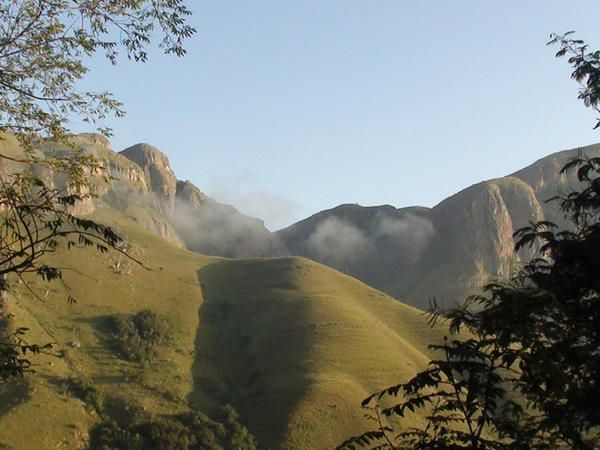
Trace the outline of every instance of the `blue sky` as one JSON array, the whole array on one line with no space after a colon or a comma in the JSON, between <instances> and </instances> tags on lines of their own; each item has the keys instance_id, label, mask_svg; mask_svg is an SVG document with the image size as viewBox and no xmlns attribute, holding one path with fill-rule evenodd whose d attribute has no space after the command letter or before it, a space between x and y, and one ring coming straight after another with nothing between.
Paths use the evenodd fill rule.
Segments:
<instances>
[{"instance_id":1,"label":"blue sky","mask_svg":"<svg viewBox=\"0 0 600 450\"><path fill-rule=\"evenodd\" d=\"M554 59L556 49L545 46L549 33L573 30L594 48L600 48L599 2L519 1L460 1L340 0L202 1L188 1L198 33L188 45L189 53L184 59L160 55L143 65L124 61L115 68L95 58L84 87L109 89L126 105L127 117L106 122L114 129L113 146L117 151L139 142L149 142L167 153L179 179L188 179L209 194L263 220L274 230L314 213L344 203L433 206L451 194L481 180L505 175L553 151L599 142L600 135L592 130L596 116L576 99L578 85L570 79L567 61Z\"/></svg>"}]
</instances>

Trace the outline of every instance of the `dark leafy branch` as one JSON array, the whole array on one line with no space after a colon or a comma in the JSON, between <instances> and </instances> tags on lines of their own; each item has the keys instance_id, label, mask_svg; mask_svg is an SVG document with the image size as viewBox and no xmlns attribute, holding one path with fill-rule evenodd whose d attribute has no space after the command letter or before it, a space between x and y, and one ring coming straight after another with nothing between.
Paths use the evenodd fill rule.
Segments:
<instances>
[{"instance_id":1,"label":"dark leafy branch","mask_svg":"<svg viewBox=\"0 0 600 450\"><path fill-rule=\"evenodd\" d=\"M122 106L108 91L79 91L78 86L89 70L83 61L100 51L111 64L116 64L120 53L135 61L146 62L155 37L159 39L157 45L163 52L180 56L185 55L184 42L196 32L188 23L190 12L182 0L0 0L0 139L4 139L9 132L16 136L22 147L21 155L0 154L0 315L7 316L6 306L11 277L23 278L23 274L34 273L45 281L62 280L62 268L50 265L48 255L60 249L68 250L77 247L91 247L101 253L117 251L135 260L125 249L121 237L112 228L76 215L78 205L95 197L92 179L105 173L98 160L72 144L68 121L74 117L89 123L108 136L111 130L101 124L109 116L121 117L124 113ZM26 355L48 348L26 344L20 333L13 334L0 316L0 376L21 374L31 367ZM38 156L34 150L45 138L72 148L70 152Z\"/></svg>"},{"instance_id":2,"label":"dark leafy branch","mask_svg":"<svg viewBox=\"0 0 600 450\"><path fill-rule=\"evenodd\" d=\"M83 59L101 51L110 63L116 64L121 50L130 59L142 62L148 61L148 49L154 36L162 36L157 45L166 53L182 56L186 53L183 43L196 32L185 20L192 14L181 0L1 0L0 5L0 131L15 131L24 144L41 134L60 140L68 135L68 119L75 116L84 121L96 124L101 132L108 134L110 130L99 123L112 114L119 117L125 114L121 104L107 91L78 91L77 84L88 71Z\"/></svg>"},{"instance_id":3,"label":"dark leafy branch","mask_svg":"<svg viewBox=\"0 0 600 450\"><path fill-rule=\"evenodd\" d=\"M590 51L589 46L582 40L571 38L575 31L570 31L562 35L551 33L548 45L558 45L559 49L556 54L556 57L568 57L568 62L574 68L571 77L581 85L579 92L578 98L582 100L585 106L589 107L600 113L600 51ZM599 118L594 128L600 127L600 118Z\"/></svg>"}]
</instances>

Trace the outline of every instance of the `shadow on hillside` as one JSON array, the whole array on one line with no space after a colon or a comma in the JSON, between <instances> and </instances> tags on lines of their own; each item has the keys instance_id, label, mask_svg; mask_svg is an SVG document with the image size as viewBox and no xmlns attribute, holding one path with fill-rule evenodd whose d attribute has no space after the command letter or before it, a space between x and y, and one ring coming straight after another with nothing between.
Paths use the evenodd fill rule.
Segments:
<instances>
[{"instance_id":1,"label":"shadow on hillside","mask_svg":"<svg viewBox=\"0 0 600 450\"><path fill-rule=\"evenodd\" d=\"M29 384L26 379L21 380L19 379L15 379L5 384L0 387L0 418L27 400L31 397L31 390Z\"/></svg>"},{"instance_id":2,"label":"shadow on hillside","mask_svg":"<svg viewBox=\"0 0 600 450\"><path fill-rule=\"evenodd\" d=\"M85 350L91 354L95 360L100 361L106 358L111 359L120 355L114 345L113 331L111 325L114 315L100 315L89 317L82 317L75 319L75 322L87 324L94 330L97 341L97 345L87 346ZM66 351L78 351L78 341L76 338L64 343Z\"/></svg>"},{"instance_id":3,"label":"shadow on hillside","mask_svg":"<svg viewBox=\"0 0 600 450\"><path fill-rule=\"evenodd\" d=\"M75 322L82 323L89 325L96 331L101 333L105 335L111 333L111 321L114 315L108 315L100 315L88 317L79 317L75 319Z\"/></svg>"},{"instance_id":4,"label":"shadow on hillside","mask_svg":"<svg viewBox=\"0 0 600 450\"><path fill-rule=\"evenodd\" d=\"M229 403L240 413L242 421L258 439L262 449L266 444L276 446L283 438L286 425L297 404L309 388L309 377L298 361L302 356L306 343L296 328L289 325L301 314L291 310L298 305L291 304L282 309L277 301L277 295L270 291L282 288L282 282L267 274L272 271L266 266L264 273L256 273L255 266L243 261L221 261L201 269L197 274L204 300L199 309L199 323L195 343L196 352L192 370L194 390L187 398L193 407L212 414L222 405ZM286 339L294 341L293 347Z\"/></svg>"}]
</instances>

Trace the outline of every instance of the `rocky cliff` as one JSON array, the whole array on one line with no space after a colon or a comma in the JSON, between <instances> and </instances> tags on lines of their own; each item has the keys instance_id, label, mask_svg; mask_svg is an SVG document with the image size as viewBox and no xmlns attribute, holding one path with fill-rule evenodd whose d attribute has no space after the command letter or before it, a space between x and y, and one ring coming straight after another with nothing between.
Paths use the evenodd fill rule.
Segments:
<instances>
[{"instance_id":1,"label":"rocky cliff","mask_svg":"<svg viewBox=\"0 0 600 450\"><path fill-rule=\"evenodd\" d=\"M571 176L560 175L560 169L568 160L579 153L590 156L600 156L600 144L586 147L555 153L509 176L476 184L446 199L431 209L419 207L397 209L390 206L364 207L356 205L343 205L314 215L277 233L292 254L304 256L322 262L356 277L416 306L425 307L432 296L442 303L449 303L477 290L491 279L507 276L524 260L531 256L531 250L514 254L513 232L531 221L550 220L564 227L566 223L556 204L546 202L549 198L577 187L579 183Z\"/></svg>"},{"instance_id":2,"label":"rocky cliff","mask_svg":"<svg viewBox=\"0 0 600 450\"><path fill-rule=\"evenodd\" d=\"M120 152L115 152L106 138L98 134L85 133L73 136L71 146L43 140L36 147L37 154L41 157L63 154L80 149L100 160L101 169L91 175L95 197L78 204L75 213L81 215L89 214L98 208L107 207L113 208L148 230L172 243L201 253L218 256L237 257L286 256L288 252L277 237L266 228L261 220L246 216L231 206L219 203L207 196L189 181L178 181L166 155L152 145L143 143L134 145ZM30 168L58 188L67 187L69 181L59 174L53 173L43 166ZM20 155L23 151L12 135L1 135L0 150L10 156ZM6 160L2 160L0 170L15 170L23 168Z\"/></svg>"},{"instance_id":3,"label":"rocky cliff","mask_svg":"<svg viewBox=\"0 0 600 450\"><path fill-rule=\"evenodd\" d=\"M564 227L566 223L556 204L545 202L551 197L578 187L575 177L560 175L560 169L568 159L580 153L590 156L600 156L600 144L556 153L508 176L476 184L446 199L432 208L417 207L397 208L389 205L370 207L348 204L321 212L276 233L268 231L261 220L244 215L231 206L217 203L189 181L177 180L167 158L160 150L148 144L137 144L119 153L113 151L107 139L94 133L75 136L74 144L100 159L103 168L93 179L97 198L80 204L76 213L87 214L99 207L113 208L168 241L203 254L231 257L264 257L293 255L304 256L341 270L414 305L424 307L432 296L445 303L460 299L495 277L505 277L531 255L527 250L515 255L512 235L515 230L533 221L545 219ZM42 141L37 150L41 156L73 151L70 147ZM10 135L1 135L0 148L6 155L19 155L19 145ZM63 186L67 181L41 167L33 167L40 175L50 178L55 186ZM14 170L10 162L2 161L1 170Z\"/></svg>"},{"instance_id":4,"label":"rocky cliff","mask_svg":"<svg viewBox=\"0 0 600 450\"><path fill-rule=\"evenodd\" d=\"M289 254L277 237L266 228L261 220L246 216L230 205L220 204L206 195L190 181L177 180L166 156L160 150L148 144L137 144L124 150L120 154L141 168L149 185L150 195L144 196L145 209L158 214L175 233L184 245L190 250L209 255L232 257L256 257L285 256ZM156 225L151 225L148 229L157 229Z\"/></svg>"},{"instance_id":5,"label":"rocky cliff","mask_svg":"<svg viewBox=\"0 0 600 450\"><path fill-rule=\"evenodd\" d=\"M205 254L237 258L242 257L253 257L286 256L290 254L280 241L278 237L265 228L264 221L242 214L232 206L219 203L207 196L190 181L177 181L174 208L171 218L171 222L190 250Z\"/></svg>"},{"instance_id":6,"label":"rocky cliff","mask_svg":"<svg viewBox=\"0 0 600 450\"><path fill-rule=\"evenodd\" d=\"M173 212L177 181L176 177L171 167L167 156L155 147L145 143L141 143L130 147L120 152L121 155L138 165L143 171L151 190L156 197L156 209L169 215Z\"/></svg>"}]
</instances>

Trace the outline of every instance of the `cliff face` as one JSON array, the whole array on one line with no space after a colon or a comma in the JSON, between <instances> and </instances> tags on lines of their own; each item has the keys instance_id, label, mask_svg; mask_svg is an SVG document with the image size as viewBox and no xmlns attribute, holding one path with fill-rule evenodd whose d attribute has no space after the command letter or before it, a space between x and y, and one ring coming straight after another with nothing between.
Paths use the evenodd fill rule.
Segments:
<instances>
[{"instance_id":1,"label":"cliff face","mask_svg":"<svg viewBox=\"0 0 600 450\"><path fill-rule=\"evenodd\" d=\"M565 219L556 202L547 202L557 194L566 193L582 186L574 176L566 176L560 174L560 170L566 162L579 154L586 156L600 156L600 143L575 149L567 150L552 154L537 161L533 164L515 172L512 176L520 179L532 187L544 211L546 219L551 221L562 227L567 225Z\"/></svg>"},{"instance_id":2,"label":"cliff face","mask_svg":"<svg viewBox=\"0 0 600 450\"><path fill-rule=\"evenodd\" d=\"M108 140L102 136L94 134L83 134L73 137L73 144L99 159L103 168L92 177L97 200L90 199L77 205L76 214L89 214L102 205L116 209L148 230L174 244L199 252L216 256L239 257L283 256L289 254L277 237L266 229L262 221L244 215L229 205L222 205L208 197L189 181L179 181L171 167L167 156L155 147L143 143L132 146L118 153L113 151ZM73 151L69 148L52 142L40 143L41 153L48 155ZM44 173L43 177L50 178L57 187L66 186L67 180L56 174Z\"/></svg>"},{"instance_id":3,"label":"cliff face","mask_svg":"<svg viewBox=\"0 0 600 450\"><path fill-rule=\"evenodd\" d=\"M151 190L157 198L156 208L167 214L171 214L173 212L177 181L175 174L171 168L167 156L155 147L145 143L141 143L130 147L120 152L121 155L138 165L143 171Z\"/></svg>"},{"instance_id":4,"label":"cliff face","mask_svg":"<svg viewBox=\"0 0 600 450\"><path fill-rule=\"evenodd\" d=\"M518 254L514 253L513 232L532 221L549 220L563 227L566 223L555 203L546 203L548 199L559 193L563 193L579 186L574 177L559 175L560 168L580 151L587 156L600 156L600 144L580 149L561 152L549 156L509 176L476 184L443 201L431 209L418 207L397 209L390 206L366 207L355 205L344 205L315 215L277 233L292 254L304 256L332 266L419 307L426 307L429 299L435 297L439 302L447 304L477 290L493 278L508 276L523 260L529 259L533 250L523 250Z\"/></svg>"},{"instance_id":5,"label":"cliff face","mask_svg":"<svg viewBox=\"0 0 600 450\"><path fill-rule=\"evenodd\" d=\"M349 204L321 212L276 233L268 231L261 220L246 216L229 205L220 204L206 195L191 182L177 180L166 156L156 148L146 144L137 144L119 153L113 151L105 137L93 134L83 134L74 137L74 144L100 159L102 167L99 173L91 174L97 198L78 204L76 214L87 214L99 207L111 207L168 241L200 253L229 257L264 257L293 255L304 256L341 270L414 305L424 307L432 296L444 304L461 299L495 277L505 277L531 255L531 249L514 254L513 232L532 221L549 220L563 227L567 224L556 204L546 202L550 197L578 188L579 184L572 176L559 175L560 167L579 153L589 156L600 156L600 144L553 154L509 176L476 184L444 200L433 208L413 207L398 209L389 205L370 207ZM18 156L22 150L11 135L1 135L0 148L5 155ZM59 188L66 186L68 181L41 166L30 168ZM42 142L37 150L40 157L73 150L51 142ZM4 159L0 164L0 171L24 169Z\"/></svg>"},{"instance_id":6,"label":"cliff face","mask_svg":"<svg viewBox=\"0 0 600 450\"><path fill-rule=\"evenodd\" d=\"M530 250L514 254L513 232L527 224L544 218L543 211L531 187L515 177L507 177L475 185L445 200L432 209L431 219L436 231L418 264L411 269L409 277L395 277L386 288L398 296L403 296L422 306L426 305L427 299L434 297L443 302L456 300L470 292L475 291L491 279L508 275L524 260L531 256Z\"/></svg>"},{"instance_id":7,"label":"cliff face","mask_svg":"<svg viewBox=\"0 0 600 450\"><path fill-rule=\"evenodd\" d=\"M160 203L153 192L151 181L147 172L137 164L112 149L108 140L103 136L91 133L83 133L73 137L72 143L75 148L83 149L86 153L94 156L99 160L101 167L99 171L91 174L95 199L88 199L76 205L75 214L84 215L92 212L99 207L106 206L112 207L150 231L164 239L179 246L183 246L183 242L174 230L158 206ZM73 152L72 148L50 141L46 141L39 144L40 151L48 156ZM68 180L63 176L55 174L45 173L44 177L51 177L55 186L62 187L68 185Z\"/></svg>"},{"instance_id":8,"label":"cliff face","mask_svg":"<svg viewBox=\"0 0 600 450\"><path fill-rule=\"evenodd\" d=\"M244 215L231 206L220 204L204 194L190 181L177 180L166 156L160 150L148 144L137 144L119 153L142 169L150 194L143 196L144 210L152 212L142 224L160 235L174 233L183 245L193 251L216 256L237 257L283 256L289 254L277 237L266 229L262 221Z\"/></svg>"},{"instance_id":9,"label":"cliff face","mask_svg":"<svg viewBox=\"0 0 600 450\"><path fill-rule=\"evenodd\" d=\"M192 207L197 208L211 199L202 192L189 180L184 181L178 180L176 186L176 200Z\"/></svg>"},{"instance_id":10,"label":"cliff face","mask_svg":"<svg viewBox=\"0 0 600 450\"><path fill-rule=\"evenodd\" d=\"M167 157L158 149L148 144L137 144L118 153L113 150L106 138L97 134L85 133L72 137L72 147L50 141L40 142L36 150L40 157L64 154L74 151L73 146L97 158L101 166L100 170L90 175L95 196L77 204L74 213L78 215L90 214L99 207L109 207L115 209L153 233L170 242L194 251L217 256L238 257L284 256L289 254L278 238L266 228L261 220L246 216L230 206L221 204L208 197L189 181L178 181ZM53 173L43 166L29 168L57 188L68 187L68 180L62 175ZM0 150L10 156L18 156L22 151L12 135L1 135ZM6 160L1 160L0 170L22 170L23 168Z\"/></svg>"}]
</instances>

